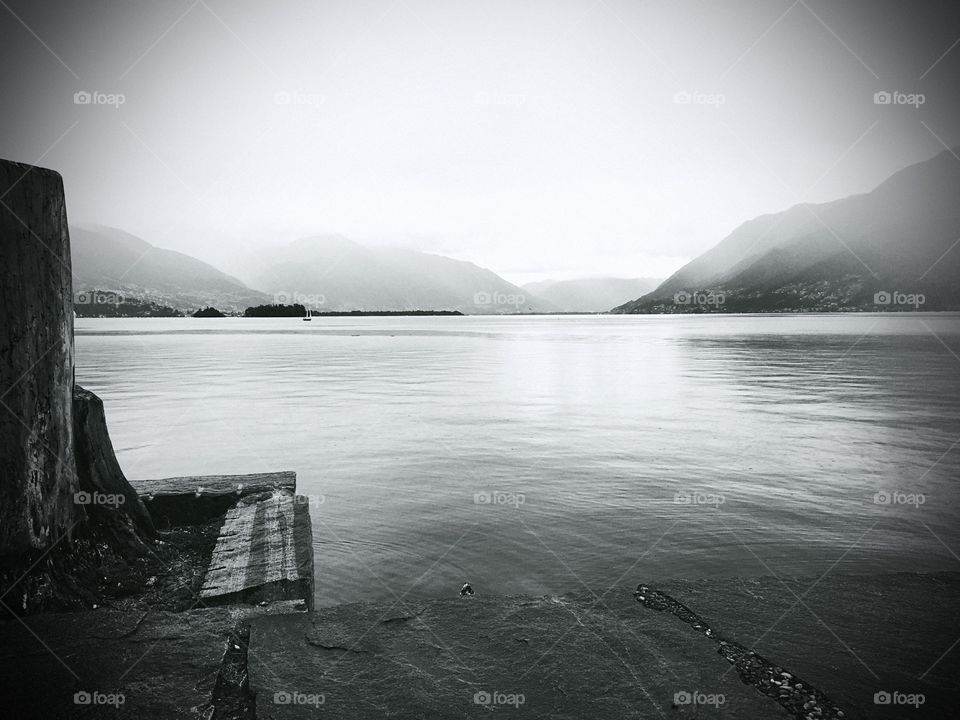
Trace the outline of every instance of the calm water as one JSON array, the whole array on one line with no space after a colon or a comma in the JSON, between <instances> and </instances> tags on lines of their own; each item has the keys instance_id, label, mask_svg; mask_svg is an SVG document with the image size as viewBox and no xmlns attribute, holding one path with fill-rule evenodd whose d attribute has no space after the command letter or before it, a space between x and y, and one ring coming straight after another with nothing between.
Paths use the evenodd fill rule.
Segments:
<instances>
[{"instance_id":1,"label":"calm water","mask_svg":"<svg viewBox=\"0 0 960 720\"><path fill-rule=\"evenodd\" d=\"M357 600L451 596L466 579L480 592L541 594L675 577L742 575L848 572L960 568L960 533L956 518L960 467L960 344L960 316L955 315L832 316L621 316L298 319L77 320L77 381L102 396L119 461L130 479L295 469L300 492L323 498L313 509L318 605ZM875 503L877 491L900 492L893 504Z\"/></svg>"}]
</instances>

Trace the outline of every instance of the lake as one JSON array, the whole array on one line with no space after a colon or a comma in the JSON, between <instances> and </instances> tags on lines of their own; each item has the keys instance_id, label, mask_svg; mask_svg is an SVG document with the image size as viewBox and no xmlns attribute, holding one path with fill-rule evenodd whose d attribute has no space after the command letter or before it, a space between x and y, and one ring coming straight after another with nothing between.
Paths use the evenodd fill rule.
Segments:
<instances>
[{"instance_id":1,"label":"lake","mask_svg":"<svg viewBox=\"0 0 960 720\"><path fill-rule=\"evenodd\" d=\"M677 578L960 569L960 529L955 525L960 471L960 319L958 314L903 313L886 315L393 317L289 319L80 319L76 321L76 380L103 398L112 440L127 478L295 470L300 494L311 495L318 607L350 601L454 596L466 580L481 594L561 594L569 590Z\"/></svg>"}]
</instances>

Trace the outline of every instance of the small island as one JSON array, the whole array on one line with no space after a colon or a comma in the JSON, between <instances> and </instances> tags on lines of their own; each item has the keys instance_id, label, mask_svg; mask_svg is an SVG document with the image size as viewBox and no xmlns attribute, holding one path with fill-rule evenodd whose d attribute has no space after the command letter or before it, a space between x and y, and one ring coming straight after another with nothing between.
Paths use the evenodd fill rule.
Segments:
<instances>
[{"instance_id":1,"label":"small island","mask_svg":"<svg viewBox=\"0 0 960 720\"><path fill-rule=\"evenodd\" d=\"M464 314L457 310L411 310L393 311L381 310L377 311L361 310L339 311L320 311L310 310L311 317L328 317L397 316L460 316ZM303 317L307 315L308 309L302 304L270 304L246 308L242 317Z\"/></svg>"},{"instance_id":2,"label":"small island","mask_svg":"<svg viewBox=\"0 0 960 720\"><path fill-rule=\"evenodd\" d=\"M200 318L221 318L225 317L225 314L213 307L206 307L198 310L192 314L193 317Z\"/></svg>"}]
</instances>

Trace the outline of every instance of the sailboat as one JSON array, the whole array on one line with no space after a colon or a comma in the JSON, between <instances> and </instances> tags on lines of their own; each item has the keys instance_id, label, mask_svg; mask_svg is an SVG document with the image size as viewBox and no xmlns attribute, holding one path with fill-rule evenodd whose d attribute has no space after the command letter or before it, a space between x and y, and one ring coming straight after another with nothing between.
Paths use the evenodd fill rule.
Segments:
<instances>
[{"instance_id":1,"label":"sailboat","mask_svg":"<svg viewBox=\"0 0 960 720\"><path fill-rule=\"evenodd\" d=\"M307 309L306 313L308 313L301 319L304 321L311 321L312 319L311 310Z\"/></svg>"}]
</instances>

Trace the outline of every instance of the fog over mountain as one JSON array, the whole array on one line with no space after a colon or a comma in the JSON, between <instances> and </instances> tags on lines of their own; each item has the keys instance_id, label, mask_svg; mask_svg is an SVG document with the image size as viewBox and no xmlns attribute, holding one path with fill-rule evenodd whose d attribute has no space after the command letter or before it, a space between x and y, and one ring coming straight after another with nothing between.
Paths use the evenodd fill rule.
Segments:
<instances>
[{"instance_id":1,"label":"fog over mountain","mask_svg":"<svg viewBox=\"0 0 960 720\"><path fill-rule=\"evenodd\" d=\"M523 285L523 289L530 294L546 300L564 312L608 312L611 308L652 290L661 283L663 279L645 278L634 278L630 279L606 277L607 278L583 278L558 281L550 280L528 283Z\"/></svg>"},{"instance_id":2,"label":"fog over mountain","mask_svg":"<svg viewBox=\"0 0 960 720\"><path fill-rule=\"evenodd\" d=\"M744 220L804 202L820 203L866 191L900 168L960 143L960 44L960 4L941 0L806 0L802 2L670 0L494 0L482 3L417 0L170 2L5 0L0 10L0 82L9 101L0 105L0 157L54 167L63 175L72 221L114 226L239 276L237 259L265 245L336 232L365 245L389 244L474 262L518 285L549 278L669 276ZM924 97L914 105L891 98Z\"/></svg>"},{"instance_id":3,"label":"fog over mountain","mask_svg":"<svg viewBox=\"0 0 960 720\"><path fill-rule=\"evenodd\" d=\"M556 307L473 263L400 248L381 247L367 248L342 236L332 235L307 238L257 254L259 270L250 279L250 285L186 254L157 247L116 227L74 227L71 231L75 291L81 303L97 301L88 291L96 290L185 310L211 305L226 311L241 311L249 306L273 303L299 303L318 311L371 310L457 310L470 314L495 314L557 311Z\"/></svg>"},{"instance_id":4,"label":"fog over mountain","mask_svg":"<svg viewBox=\"0 0 960 720\"><path fill-rule=\"evenodd\" d=\"M239 280L202 261L180 252L156 247L144 240L120 229L100 226L74 226L70 231L75 293L81 303L91 297L83 291L97 290L115 293L125 297L156 302L186 311L211 304L226 310L238 310L267 301L267 296L249 288Z\"/></svg>"},{"instance_id":5,"label":"fog over mountain","mask_svg":"<svg viewBox=\"0 0 960 720\"><path fill-rule=\"evenodd\" d=\"M882 294L923 295L922 303L911 303L930 310L960 308L960 168L957 147L899 171L869 193L820 204L800 204L779 213L761 216L741 225L715 247L687 264L651 293L616 308L615 312L682 312L712 310L751 312L774 310L878 310L917 309L895 299L885 303Z\"/></svg>"},{"instance_id":6,"label":"fog over mountain","mask_svg":"<svg viewBox=\"0 0 960 720\"><path fill-rule=\"evenodd\" d=\"M488 270L469 262L401 248L364 246L339 235L325 235L301 239L258 255L262 269L248 278L251 285L275 297L278 302L297 302L318 310L457 310L470 314L498 314L524 312L550 312L557 309L550 303L540 300Z\"/></svg>"}]
</instances>

